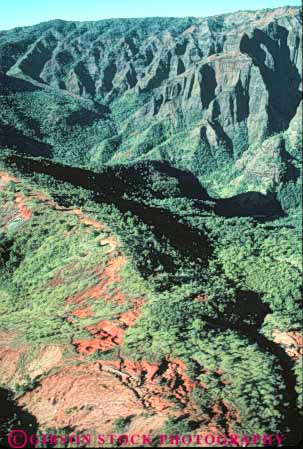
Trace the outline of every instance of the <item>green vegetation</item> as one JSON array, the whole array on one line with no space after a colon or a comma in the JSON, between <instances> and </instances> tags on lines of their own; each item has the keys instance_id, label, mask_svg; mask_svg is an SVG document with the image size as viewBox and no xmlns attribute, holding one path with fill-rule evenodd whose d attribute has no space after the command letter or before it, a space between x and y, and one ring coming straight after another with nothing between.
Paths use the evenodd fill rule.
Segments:
<instances>
[{"instance_id":1,"label":"green vegetation","mask_svg":"<svg viewBox=\"0 0 303 449\"><path fill-rule=\"evenodd\" d=\"M274 349L271 335L274 330L286 331L299 330L302 313L300 305L300 248L297 244L300 226L297 214L271 221L259 221L250 217L225 218L214 213L214 202L207 199L199 200L187 197L180 178L160 172L155 168L146 176L145 165L109 171L110 177L117 176L116 189L107 191L105 180L101 194L66 183L58 183L51 175L22 173L22 165L13 172L28 179L21 184L1 191L2 207L10 203L16 194L38 185L69 209L80 206L93 217L106 224L119 239L131 263L123 267L120 288L133 297L146 298L141 308L140 318L127 330L122 350L127 358L161 360L168 354L186 361L189 375L208 387L207 391L193 390L193 398L204 415L210 415L213 406L236 411L240 416L240 421L234 418L232 425L238 432L287 432L288 411L283 404L288 401L295 408L301 386L297 366L296 370L298 381L296 392L289 393L286 379L288 374L285 362ZM47 207L32 198L31 207L33 214L30 220L2 234L1 243L2 269L1 273L2 297L1 306L6 316L0 325L5 329L16 328L33 344L54 339L60 341L68 339L72 332L66 321L69 311L65 300L76 292L95 283L93 269L97 264L105 266L107 258L106 251L97 242L104 233L80 224L75 216ZM96 316L75 321L81 329L99 319L113 319L129 307L93 302L92 306ZM104 354L97 352L88 358L95 360L116 357L115 350ZM62 285L46 287L61 269L64 281ZM181 231L185 245L172 238ZM164 197L161 192L172 187L172 196ZM132 170L131 183L126 183L128 170ZM84 331L80 329L77 335L87 338ZM170 233L169 224L173 219L174 229Z\"/></svg>"},{"instance_id":2,"label":"green vegetation","mask_svg":"<svg viewBox=\"0 0 303 449\"><path fill-rule=\"evenodd\" d=\"M116 419L113 424L113 432L118 434L122 434L126 431L127 427L131 422L133 416L131 415L130 415L126 417L121 417Z\"/></svg>"},{"instance_id":3,"label":"green vegetation","mask_svg":"<svg viewBox=\"0 0 303 449\"><path fill-rule=\"evenodd\" d=\"M290 357L275 339L276 333L302 332L302 259L300 214L302 182L301 157L302 134L300 76L298 67L299 9L283 8L272 14L267 10L206 18L163 18L106 20L95 22L66 22L59 20L0 33L0 168L18 177L20 181L0 184L0 329L14 336L13 344L30 348L31 353L19 357L17 371L25 370L46 344L64 345L65 363L83 363L75 359L77 339L93 340L93 334L87 328L107 319L117 323L121 315L140 305L140 315L131 326L123 325L123 342L105 351L99 349L83 358L87 362L125 358L166 363L168 356L185 361L188 376L199 383L189 395L198 408L195 418L184 416L169 419L163 430L168 433L189 433L215 416L219 427L243 434L296 433L302 408L302 365ZM25 376L11 381L16 398L35 388L41 377ZM133 416L117 419L113 431L125 432ZM8 430L15 422L14 412L6 422ZM243 33L245 28L259 32ZM111 267L116 261L118 273ZM4 391L8 403L12 397ZM84 214L98 224L84 219ZM117 292L123 300L114 299Z\"/></svg>"},{"instance_id":4,"label":"green vegetation","mask_svg":"<svg viewBox=\"0 0 303 449\"><path fill-rule=\"evenodd\" d=\"M173 166L193 172L215 197L225 197L248 192L275 193L283 210L295 209L300 203L301 144L300 101L298 63L287 55L297 54L293 40L285 43L288 49L285 62L280 54L275 56L273 84L286 93L281 102L272 93L269 81L258 76L259 70L254 70L251 77L246 77L242 57L249 55L258 67L260 54L250 54L250 50L232 39L228 51L233 51L239 80L236 84L229 76L227 66L221 65L226 51L224 44L231 33L241 33L245 25L253 26L256 17L247 12L233 17L223 16L212 18L159 18L104 20L89 23L54 21L20 29L0 32L0 149L8 147L29 155L46 157L62 163L97 171L109 166L147 161L167 161ZM301 34L296 19L299 9L280 13L289 18L289 32ZM255 100L251 84L264 93L264 102L258 107L249 107ZM279 37L270 33L267 51L279 44ZM227 101L219 93L226 90L231 100ZM286 68L282 74L276 70L282 63ZM205 30L204 39L200 39L201 29ZM267 14L265 10L260 12L259 18Z\"/></svg>"}]
</instances>

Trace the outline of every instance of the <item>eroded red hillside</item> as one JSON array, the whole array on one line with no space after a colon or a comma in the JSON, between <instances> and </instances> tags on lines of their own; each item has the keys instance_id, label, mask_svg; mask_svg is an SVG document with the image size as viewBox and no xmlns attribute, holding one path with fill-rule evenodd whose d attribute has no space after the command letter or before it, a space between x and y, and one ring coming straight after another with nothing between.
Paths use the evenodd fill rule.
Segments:
<instances>
[{"instance_id":1,"label":"eroded red hillside","mask_svg":"<svg viewBox=\"0 0 303 449\"><path fill-rule=\"evenodd\" d=\"M188 395L197 384L188 377L184 362L167 358L158 363L146 361L133 361L125 358L121 347L125 332L140 317L140 308L147 297L133 297L120 288L122 277L121 271L128 262L116 237L112 235L108 235L100 240L100 245L105 247L107 259L105 266L102 260L95 268L94 274L97 279L92 285L78 291L67 299L66 303L71 309L66 319L75 332L83 320L89 319L93 323L83 326L91 338L74 338L65 344L56 344L42 345L33 357L29 357L31 349L18 335L2 335L0 346L0 356L2 364L1 381L7 385L22 384L25 376L35 381L34 387L19 398L18 403L34 415L42 428L61 428L69 426L78 431L88 431L102 433L111 433L116 419L131 416L129 431L133 433L159 433L169 416L179 416L189 413L198 413ZM44 193L32 190L26 196L19 192L15 193L9 212L5 217L3 225L7 226L13 219L20 218L25 221L30 220L32 215L30 201L39 201L43 207L54 209L63 214L72 214L88 228L109 231L106 225L98 221L78 209L68 209L59 205ZM96 309L108 301L117 306L125 306L126 310L116 314L116 318L97 320ZM86 358L97 352L106 353L113 348L117 348L119 356L111 359L91 361ZM49 282L49 286L65 285L64 270L60 267ZM1 188L5 189L10 182L17 183L21 181L1 171Z\"/></svg>"},{"instance_id":2,"label":"eroded red hillside","mask_svg":"<svg viewBox=\"0 0 303 449\"><path fill-rule=\"evenodd\" d=\"M197 387L207 391L208 385L190 379L183 361L166 356L159 363L148 360L133 361L122 352L125 333L140 317L140 309L148 298L148 294L135 295L126 289L123 271L129 262L119 241L106 224L97 220L86 212L79 209L63 207L45 193L33 189L25 193L12 191L9 203L3 207L0 226L6 228L18 219L28 224L33 217L32 204L38 201L42 213L50 209L60 214L75 217L78 224L85 225L81 232L105 231L99 242L104 251L101 259L86 271L79 272L79 280L86 276L88 282L64 300L66 308L65 319L69 326L70 336L66 341L44 343L34 350L22 336L15 333L1 333L0 338L0 383L13 388L18 384L23 386L25 378L29 378L32 384L18 399L18 403L36 417L41 429L72 427L75 432L95 432L101 434L111 434L118 418L129 418L125 432L138 434L160 433L168 418L190 416L196 425L195 432L210 432L214 434L234 433L231 422L241 422L235 410L230 409L228 403L215 404L209 416L202 415L192 399L192 391ZM275 342L285 347L285 351L296 360L302 352L302 338L296 333L275 333ZM67 274L77 269L69 262L62 266L58 266L44 288L64 287L67 282ZM5 172L0 172L0 189L5 191L11 183L20 185L21 181ZM100 317L100 313L110 304L115 313L108 317ZM70 239L74 230L66 230L63 238ZM195 299L202 302L208 299L206 295L200 295ZM78 337L82 331L85 336Z\"/></svg>"}]
</instances>

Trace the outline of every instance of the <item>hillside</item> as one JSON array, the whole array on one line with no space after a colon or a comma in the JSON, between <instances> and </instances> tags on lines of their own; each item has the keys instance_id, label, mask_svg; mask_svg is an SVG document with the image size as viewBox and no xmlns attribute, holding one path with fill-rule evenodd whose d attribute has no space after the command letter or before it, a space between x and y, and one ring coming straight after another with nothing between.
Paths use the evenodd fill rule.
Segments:
<instances>
[{"instance_id":1,"label":"hillside","mask_svg":"<svg viewBox=\"0 0 303 449\"><path fill-rule=\"evenodd\" d=\"M83 171L80 176L67 167L16 157L5 158L1 178L1 330L1 383L15 392L18 406L30 413L39 430L53 429L64 432L79 431L84 426L87 432L108 433L113 431L139 433L148 431L154 436L162 432L200 433L210 429L216 433L245 435L249 431L262 433L287 431L289 442L298 439L301 340L300 333L300 252L294 243L298 236L299 221L294 218L268 218L259 223L253 218L226 218L216 214L217 203L200 190L193 190L194 180L189 178L189 191L177 170L165 174L162 166L137 166L130 177L126 166L101 175L102 184L98 187L98 175ZM252 383L258 386L253 397L247 387ZM106 417L104 424L99 423L101 411ZM171 191L170 197L158 193ZM292 407L282 408L286 400ZM115 406L106 408L107 400ZM290 234L288 228L297 229Z\"/></svg>"},{"instance_id":2,"label":"hillside","mask_svg":"<svg viewBox=\"0 0 303 449\"><path fill-rule=\"evenodd\" d=\"M0 32L0 94L2 133L0 137L0 145L31 154L52 158L60 162L97 170L105 165L146 160L164 160L181 169L190 169L208 187L213 195L225 197L253 190L264 193L269 190L276 191L285 208L298 205L300 161L300 141L302 130L300 117L302 46L300 8L287 8L237 13L207 18L166 19L162 18L107 20L96 22L75 22L53 21L30 27Z\"/></svg>"},{"instance_id":3,"label":"hillside","mask_svg":"<svg viewBox=\"0 0 303 449\"><path fill-rule=\"evenodd\" d=\"M303 335L302 331L301 158L302 133L301 84L302 44L301 9L286 7L273 10L247 11L206 18L162 18L105 20L94 22L66 22L58 20L0 32L0 441L5 447L9 430L18 428L39 434L149 434L145 446L156 446L160 434L214 435L217 446L264 446L263 440L246 440L254 435L272 435L274 445L295 445L301 440ZM122 441L106 441L105 445L95 440L83 447L118 447ZM49 444L43 447L69 447L68 443Z\"/></svg>"}]
</instances>

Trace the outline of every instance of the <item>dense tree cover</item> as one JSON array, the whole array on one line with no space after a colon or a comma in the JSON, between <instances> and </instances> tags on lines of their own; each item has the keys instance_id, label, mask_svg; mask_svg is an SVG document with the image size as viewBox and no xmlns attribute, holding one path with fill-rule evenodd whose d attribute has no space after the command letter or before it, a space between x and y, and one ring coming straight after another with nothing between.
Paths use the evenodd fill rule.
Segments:
<instances>
[{"instance_id":1,"label":"dense tree cover","mask_svg":"<svg viewBox=\"0 0 303 449\"><path fill-rule=\"evenodd\" d=\"M169 355L186 361L189 375L207 385L207 390L194 389L192 396L204 414L210 414L214 405L236 411L241 418L234 418L233 427L240 432L288 432L294 424L288 410L295 410L301 386L298 364L294 372L298 378L297 390L290 393L285 363L272 344L272 330L299 330L301 313L299 298L300 289L299 276L301 258L298 244L299 222L295 215L270 221L246 217L225 218L214 213L214 203L205 196L201 199L187 197L179 179L154 170L146 172L144 165L135 169L129 184L123 182L128 178L120 167L114 194L106 191L106 185L100 193L57 181L50 175L18 173L27 183L43 188L62 205L82 208L108 225L119 238L134 267L125 272L126 288L140 291L148 298L142 307L140 318L127 330L123 350L128 357L137 359L160 360ZM35 204L31 220L12 229L1 237L2 273L1 307L6 316L1 326L21 328L31 315L24 336L31 342L67 337L70 331L64 321L67 310L63 305L64 299L82 286L78 274L101 260L106 261L106 256L97 243L98 235L84 232L71 216L63 218L56 210L41 209L41 205ZM72 260L74 269L63 274L69 282L55 288L42 290L59 266ZM117 311L96 305L94 310L102 317L114 316ZM1 205L9 204L16 186L2 192ZM65 232L72 233L68 243L58 237ZM163 197L163 191L169 193L171 188L172 196ZM133 182L138 169L138 186ZM180 232L181 239L173 239ZM88 280L87 275L83 281L85 286Z\"/></svg>"},{"instance_id":2,"label":"dense tree cover","mask_svg":"<svg viewBox=\"0 0 303 449\"><path fill-rule=\"evenodd\" d=\"M86 168L96 171L119 164L137 163L143 161L166 161L181 169L192 171L215 197L225 197L252 191L264 193L271 191L275 194L283 210L293 209L299 206L301 197L301 172L300 139L294 143L290 141L289 130L266 136L264 143L259 141L249 146L246 127L241 123L233 141L232 150L223 140L216 143L215 152L203 133L200 112L193 108L185 114L178 114L174 116L143 114L140 120L134 118L142 110L155 101L152 89L142 89L139 96L137 91L132 89L115 96L102 96L96 100L93 96L74 96L63 89L43 88L38 84L34 84L11 77L0 79L0 148L9 147L26 154L45 157L74 166Z\"/></svg>"},{"instance_id":3,"label":"dense tree cover","mask_svg":"<svg viewBox=\"0 0 303 449\"><path fill-rule=\"evenodd\" d=\"M257 224L246 222L243 226L239 227L235 219L226 233L220 229L219 244L217 248L217 256L223 268L225 275L240 289L253 291L261 294L263 302L268 304L271 312L266 318L263 327L265 334L270 335L273 328L282 330L299 329L301 325L302 314L301 307L301 285L300 225L299 216L289 219L277 220L275 224Z\"/></svg>"},{"instance_id":4,"label":"dense tree cover","mask_svg":"<svg viewBox=\"0 0 303 449\"><path fill-rule=\"evenodd\" d=\"M213 18L164 18L107 20L83 23L55 21L0 33L0 149L12 148L18 156L14 158L9 150L5 166L23 179L21 184L11 183L0 191L0 325L3 330L14 330L32 349L31 357L36 357L39 345L51 342L70 342L75 338L91 338L85 327L96 320L113 319L130 307L128 298L144 298L140 317L126 332L123 346L108 352L95 351L87 360L117 357L120 353L137 360L164 361L168 356L186 361L188 375L202 383L190 393L202 416L212 416L214 407L220 411L221 427L227 429L224 415L228 410L233 431L241 433L288 433L298 427L298 407L302 408L302 389L301 362L294 363L274 340L274 332L300 331L302 327L301 280L302 257L300 244L301 156L300 78L297 67L297 40L299 36L293 10L275 14L275 21L263 31L262 49L256 35L268 18L265 11L257 13L244 13ZM86 226L66 210L79 208L102 222L120 241L129 263L121 270L120 289L126 297L126 304L119 305L104 301L86 301L96 316L82 319L73 318L75 326L69 324L71 307L67 301L72 295L97 283L96 264L102 272L110 258L101 242L109 233ZM186 418L167 422L165 432L191 432L197 424ZM17 218L16 195L25 195L32 211L30 219ZM67 213L45 204L30 193L33 187L50 195ZM232 54L235 63L232 73L240 66L237 85L230 78L225 56ZM16 396L34 387L35 381L26 378L14 387ZM238 42L232 35L245 28L254 29L256 20L259 30ZM273 56L273 67L269 79L263 56L264 51ZM123 431L129 423L126 419L116 421L116 431ZM255 106L255 89L264 93L262 102ZM290 35L284 43L280 33L282 27ZM276 93L282 85L286 90L280 100ZM243 62L249 58L249 71ZM19 154L37 157L26 159Z\"/></svg>"}]
</instances>

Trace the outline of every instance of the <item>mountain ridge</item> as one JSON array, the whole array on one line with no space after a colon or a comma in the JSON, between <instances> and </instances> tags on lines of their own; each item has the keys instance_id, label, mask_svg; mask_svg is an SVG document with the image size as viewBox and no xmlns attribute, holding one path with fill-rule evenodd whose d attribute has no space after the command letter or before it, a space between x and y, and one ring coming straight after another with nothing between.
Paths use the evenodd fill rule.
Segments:
<instances>
[{"instance_id":1,"label":"mountain ridge","mask_svg":"<svg viewBox=\"0 0 303 449\"><path fill-rule=\"evenodd\" d=\"M94 24L100 22L108 21L135 20L151 20L164 18L165 19L205 19L228 16L239 13L254 13L274 11L281 10L300 10L301 6L291 5L282 6L273 8L252 9L250 10L240 9L225 13L219 14L214 14L207 16L200 16L196 15L192 16L156 16L124 17L116 17L106 18L94 20L88 20L84 21L80 20L69 20L58 18L52 19L45 21L35 23L31 25L19 26L7 29L0 30L0 34L3 32L7 32L25 29L26 28L38 27L38 26L46 24L58 23L73 23Z\"/></svg>"},{"instance_id":2,"label":"mountain ridge","mask_svg":"<svg viewBox=\"0 0 303 449\"><path fill-rule=\"evenodd\" d=\"M230 173L245 158L260 152L257 167L262 171L262 145L271 135L285 133L294 117L300 114L299 105L301 93L301 60L300 7L235 13L209 18L171 18L109 19L91 22L77 22L53 21L0 34L0 70L10 78L2 80L2 90L18 78L28 82L28 90L0 99L3 110L0 119L5 125L17 123L22 134L52 148L52 157L62 162L97 170L105 165L143 160L165 160L178 168L191 170L219 196L224 196L227 183L231 188L230 194L243 193L247 181L257 188L260 183L243 173L244 180L239 188L236 173L229 183L224 174L224 167L228 164ZM106 116L93 116L88 108L109 108ZM84 115L94 117L87 130L81 121ZM1 138L1 147L14 147L14 143ZM18 117L11 109L11 102L20 110ZM281 146L287 145L285 136L280 135ZM283 166L276 164L278 172L283 172ZM37 126L44 131L37 136ZM83 99L87 103L81 113ZM275 184L273 175L269 183Z\"/></svg>"},{"instance_id":3,"label":"mountain ridge","mask_svg":"<svg viewBox=\"0 0 303 449\"><path fill-rule=\"evenodd\" d=\"M0 34L0 360L0 401L8 411L1 423L1 445L12 428L22 426L31 432L65 435L74 432L110 434L150 433L155 445L160 435L190 435L239 436L238 445L248 445L247 435L283 435L283 444L296 445L300 439L302 403L302 294L301 209L302 82L301 67L302 32L299 9L281 8L269 11L243 12L212 18L109 20L91 24L56 21Z\"/></svg>"}]
</instances>

